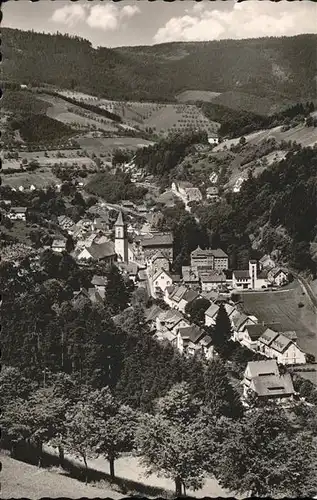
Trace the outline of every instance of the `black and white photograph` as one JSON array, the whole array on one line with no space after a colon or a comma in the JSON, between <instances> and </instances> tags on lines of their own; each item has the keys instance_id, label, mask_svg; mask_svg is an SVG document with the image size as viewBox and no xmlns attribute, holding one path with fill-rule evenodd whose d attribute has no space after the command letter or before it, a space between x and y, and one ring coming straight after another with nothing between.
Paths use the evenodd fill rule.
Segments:
<instances>
[{"instance_id":1,"label":"black and white photograph","mask_svg":"<svg viewBox=\"0 0 317 500\"><path fill-rule=\"evenodd\" d=\"M317 3L312 1L106 0L9 0L1 4L1 77L0 292L1 296L0 449L2 498L38 500L42 498L202 498L317 498Z\"/></svg>"}]
</instances>

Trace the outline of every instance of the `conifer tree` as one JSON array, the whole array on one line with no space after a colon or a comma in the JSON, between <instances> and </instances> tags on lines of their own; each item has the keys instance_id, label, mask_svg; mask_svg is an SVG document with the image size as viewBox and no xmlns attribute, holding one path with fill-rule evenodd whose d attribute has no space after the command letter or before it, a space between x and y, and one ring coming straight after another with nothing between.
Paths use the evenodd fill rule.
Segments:
<instances>
[{"instance_id":1,"label":"conifer tree","mask_svg":"<svg viewBox=\"0 0 317 500\"><path fill-rule=\"evenodd\" d=\"M223 304L220 304L218 312L214 329L212 335L213 344L217 352L221 357L225 357L229 347L229 343L231 336L232 330L231 323L225 308Z\"/></svg>"}]
</instances>

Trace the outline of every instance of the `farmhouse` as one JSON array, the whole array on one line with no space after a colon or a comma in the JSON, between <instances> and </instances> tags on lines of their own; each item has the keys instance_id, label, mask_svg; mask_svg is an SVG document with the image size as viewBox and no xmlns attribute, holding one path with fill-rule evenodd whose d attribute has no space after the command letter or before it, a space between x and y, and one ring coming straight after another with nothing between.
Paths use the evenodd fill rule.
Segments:
<instances>
[{"instance_id":1,"label":"farmhouse","mask_svg":"<svg viewBox=\"0 0 317 500\"><path fill-rule=\"evenodd\" d=\"M195 325L190 325L192 326L182 327L178 329L177 337L177 341L176 345L181 354L185 354L192 355L199 349L201 349L199 342L205 335L205 333L202 329Z\"/></svg>"},{"instance_id":2,"label":"farmhouse","mask_svg":"<svg viewBox=\"0 0 317 500\"><path fill-rule=\"evenodd\" d=\"M12 207L11 206L10 211L8 214L8 218L11 220L19 220L26 221L27 213L27 207Z\"/></svg>"},{"instance_id":3,"label":"farmhouse","mask_svg":"<svg viewBox=\"0 0 317 500\"><path fill-rule=\"evenodd\" d=\"M192 185L191 183L187 182L178 181L174 181L172 184L172 192L178 197L182 200L186 207L190 203L195 202L199 202L203 199L201 191L197 188Z\"/></svg>"},{"instance_id":4,"label":"farmhouse","mask_svg":"<svg viewBox=\"0 0 317 500\"><path fill-rule=\"evenodd\" d=\"M273 400L281 402L286 402L293 399L295 392L290 374L288 373L280 375L276 360L266 360L262 361L248 362L244 375L243 384L243 394L245 399L248 400L254 396L261 401L268 401Z\"/></svg>"},{"instance_id":5,"label":"farmhouse","mask_svg":"<svg viewBox=\"0 0 317 500\"><path fill-rule=\"evenodd\" d=\"M157 294L161 294L161 292L165 292L166 288L172 285L172 278L171 274L167 271L163 269L161 269L155 273L152 279L153 289L154 295L157 296Z\"/></svg>"},{"instance_id":6,"label":"farmhouse","mask_svg":"<svg viewBox=\"0 0 317 500\"><path fill-rule=\"evenodd\" d=\"M206 196L208 200L214 201L218 201L219 199L219 191L218 187L214 186L210 186L212 187L208 187L206 191Z\"/></svg>"},{"instance_id":7,"label":"farmhouse","mask_svg":"<svg viewBox=\"0 0 317 500\"><path fill-rule=\"evenodd\" d=\"M246 325L244 330L239 336L239 341L240 341L242 345L246 346L248 349L256 351L258 350L258 340L261 336L266 331L267 327L265 325L253 323L249 322L251 323Z\"/></svg>"}]
</instances>

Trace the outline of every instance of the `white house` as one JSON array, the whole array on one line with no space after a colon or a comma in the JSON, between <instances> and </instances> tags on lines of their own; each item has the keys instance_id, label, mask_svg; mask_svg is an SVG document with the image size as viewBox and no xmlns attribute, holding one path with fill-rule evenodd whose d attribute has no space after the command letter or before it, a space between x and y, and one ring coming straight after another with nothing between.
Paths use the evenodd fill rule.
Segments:
<instances>
[{"instance_id":1,"label":"white house","mask_svg":"<svg viewBox=\"0 0 317 500\"><path fill-rule=\"evenodd\" d=\"M254 351L258 351L258 340L263 334L267 328L265 325L259 324L254 323L254 324L250 323L246 325L244 330L239 335L239 339L240 343L249 349Z\"/></svg>"},{"instance_id":2,"label":"white house","mask_svg":"<svg viewBox=\"0 0 317 500\"><path fill-rule=\"evenodd\" d=\"M180 301L187 291L187 289L184 285L180 285L173 288L173 290L171 289L166 289L167 293L165 295L165 302L172 308L178 309L179 307Z\"/></svg>"},{"instance_id":3,"label":"white house","mask_svg":"<svg viewBox=\"0 0 317 500\"><path fill-rule=\"evenodd\" d=\"M10 211L8 214L8 218L11 220L19 220L26 221L27 209L27 207L12 207L11 206Z\"/></svg>"},{"instance_id":4,"label":"white house","mask_svg":"<svg viewBox=\"0 0 317 500\"><path fill-rule=\"evenodd\" d=\"M272 269L268 271L268 281L272 284L280 287L288 282L288 272L285 270L279 267Z\"/></svg>"},{"instance_id":5,"label":"white house","mask_svg":"<svg viewBox=\"0 0 317 500\"><path fill-rule=\"evenodd\" d=\"M173 282L172 277L170 273L164 269L160 269L160 270L156 272L152 278L152 282L153 292L155 296L159 293L160 293L160 291L164 293L167 287L169 287Z\"/></svg>"},{"instance_id":6,"label":"white house","mask_svg":"<svg viewBox=\"0 0 317 500\"><path fill-rule=\"evenodd\" d=\"M211 304L209 308L205 311L205 325L207 326L211 326L215 325L216 321L216 318L219 310L219 306L215 304Z\"/></svg>"},{"instance_id":7,"label":"white house","mask_svg":"<svg viewBox=\"0 0 317 500\"><path fill-rule=\"evenodd\" d=\"M225 285L226 283L226 277L224 273L220 271L212 270L211 270L207 272L200 272L201 287L202 291L207 292L213 290L218 290L220 285Z\"/></svg>"},{"instance_id":8,"label":"white house","mask_svg":"<svg viewBox=\"0 0 317 500\"><path fill-rule=\"evenodd\" d=\"M219 199L219 191L218 187L214 186L211 186L207 188L206 193L206 198L209 200L214 201L218 201Z\"/></svg>"},{"instance_id":9,"label":"white house","mask_svg":"<svg viewBox=\"0 0 317 500\"><path fill-rule=\"evenodd\" d=\"M67 241L65 238L61 238L57 239L54 239L51 247L54 252L60 253L64 251L66 251L66 247Z\"/></svg>"},{"instance_id":10,"label":"white house","mask_svg":"<svg viewBox=\"0 0 317 500\"><path fill-rule=\"evenodd\" d=\"M219 143L219 137L217 136L209 136L208 139L208 143L212 145L218 145Z\"/></svg>"}]
</instances>

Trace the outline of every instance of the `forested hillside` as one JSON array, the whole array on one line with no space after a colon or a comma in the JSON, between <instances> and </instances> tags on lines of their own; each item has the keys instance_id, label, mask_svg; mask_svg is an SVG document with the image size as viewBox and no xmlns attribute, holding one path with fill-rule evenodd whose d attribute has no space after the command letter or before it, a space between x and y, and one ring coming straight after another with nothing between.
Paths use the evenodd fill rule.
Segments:
<instances>
[{"instance_id":1,"label":"forested hillside","mask_svg":"<svg viewBox=\"0 0 317 500\"><path fill-rule=\"evenodd\" d=\"M93 49L89 41L80 38L57 34L53 35L19 31L15 29L3 28L2 37L3 66L5 79L33 85L44 82L63 88L74 89L111 98L166 101L175 99L176 94L188 89L206 90L225 93L216 98L219 104L260 113L272 113L288 103L315 98L316 52L316 35L303 35L292 37L252 39L248 40L229 40L206 42L173 43L142 47L124 47L113 49L101 48Z\"/></svg>"}]
</instances>

